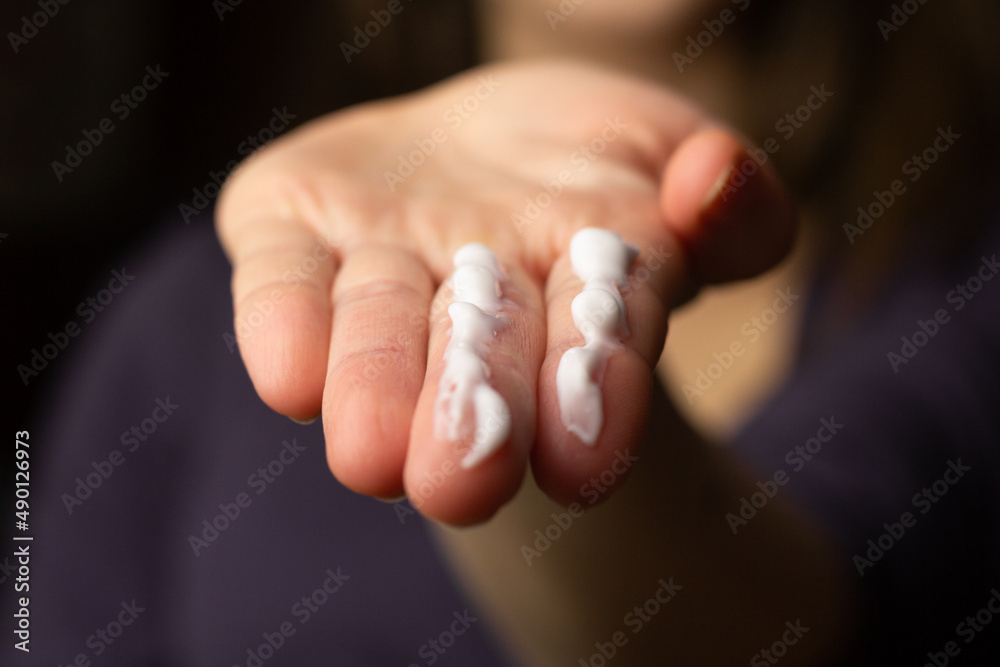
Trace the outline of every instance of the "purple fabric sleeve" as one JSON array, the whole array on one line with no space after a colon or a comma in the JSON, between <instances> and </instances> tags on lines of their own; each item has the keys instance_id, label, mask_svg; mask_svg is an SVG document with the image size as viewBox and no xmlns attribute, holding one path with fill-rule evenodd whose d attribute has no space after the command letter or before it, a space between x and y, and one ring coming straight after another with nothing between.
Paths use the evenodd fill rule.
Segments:
<instances>
[{"instance_id":1,"label":"purple fabric sleeve","mask_svg":"<svg viewBox=\"0 0 1000 667\"><path fill-rule=\"evenodd\" d=\"M905 665L932 664L930 654L953 665L995 665L1000 651L1000 541L1000 264L1000 235L995 228L965 260L947 268L916 264L900 274L868 317L851 331L807 352L788 383L743 431L733 448L764 480L783 469L790 479L778 492L805 510L839 545L845 566L862 588L867 606L860 646L848 664ZM814 320L805 332L805 340L824 339Z\"/></svg>"}]
</instances>

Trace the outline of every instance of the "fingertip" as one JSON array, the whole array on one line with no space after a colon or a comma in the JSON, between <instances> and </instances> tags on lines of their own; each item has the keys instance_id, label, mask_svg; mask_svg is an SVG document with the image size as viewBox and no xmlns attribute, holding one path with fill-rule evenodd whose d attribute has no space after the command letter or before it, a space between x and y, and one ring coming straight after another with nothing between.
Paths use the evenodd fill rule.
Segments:
<instances>
[{"instance_id":1,"label":"fingertip","mask_svg":"<svg viewBox=\"0 0 1000 667\"><path fill-rule=\"evenodd\" d=\"M721 129L711 128L696 133L684 140L671 156L664 174L661 191L661 204L670 228L680 239L689 240L697 236L700 211L721 186L720 176L730 168L741 149L739 141L731 134Z\"/></svg>"},{"instance_id":2,"label":"fingertip","mask_svg":"<svg viewBox=\"0 0 1000 667\"><path fill-rule=\"evenodd\" d=\"M768 160L770 155L762 149L744 146L734 135L718 127L697 132L683 142L671 158L665 171L661 191L661 207L667 225L682 243L693 269L703 281L713 283L750 277L770 268L786 255L795 238L795 215L790 196Z\"/></svg>"},{"instance_id":3,"label":"fingertip","mask_svg":"<svg viewBox=\"0 0 1000 667\"><path fill-rule=\"evenodd\" d=\"M593 445L586 445L562 423L556 389L556 367L561 356L549 359L543 367L539 387L541 399L539 409L541 416L538 443L532 451L531 462L533 476L539 488L557 502L565 506L575 502L590 506L602 502L615 492L627 479L638 453L637 447L647 422L652 382L647 361L636 352L626 348L612 355L608 360L601 386L604 417L599 435Z\"/></svg>"},{"instance_id":4,"label":"fingertip","mask_svg":"<svg viewBox=\"0 0 1000 667\"><path fill-rule=\"evenodd\" d=\"M487 521L517 493L523 481L536 430L537 410L537 375L545 345L545 323L540 290L518 264L506 263L502 287L503 303L499 319L492 323L492 334L447 352L455 334L455 323L444 318L434 320L430 338L428 372L415 413L410 446L403 479L411 502L427 518L457 526L467 526ZM439 304L447 303L453 297L442 289L437 296ZM485 377L462 369L486 368ZM482 366L465 364L479 356ZM472 449L477 437L485 449ZM442 377L449 381L442 387Z\"/></svg>"},{"instance_id":5,"label":"fingertip","mask_svg":"<svg viewBox=\"0 0 1000 667\"><path fill-rule=\"evenodd\" d=\"M463 468L459 459L447 456L442 458L418 457L412 464L408 462L404 476L404 487L411 504L427 518L461 528L487 522L502 507L516 495L524 479L526 462L523 456L519 462L512 461L509 453L498 455L471 468Z\"/></svg>"},{"instance_id":6,"label":"fingertip","mask_svg":"<svg viewBox=\"0 0 1000 667\"><path fill-rule=\"evenodd\" d=\"M491 519L499 509L513 498L519 489L523 477L515 479L509 478L502 480L495 476L487 478L481 483L468 486L468 491L463 491L459 488L466 485L451 484L447 494L438 494L428 489L435 488L427 476L449 468L446 464L444 468L424 470L424 475L416 473L412 482L406 481L406 493L411 503L421 514L429 519L457 527L468 527L484 523ZM496 484L501 480L504 484Z\"/></svg>"},{"instance_id":7,"label":"fingertip","mask_svg":"<svg viewBox=\"0 0 1000 667\"><path fill-rule=\"evenodd\" d=\"M416 409L411 435L411 443L403 476L406 493L414 507L428 518L455 526L469 526L487 521L505 504L515 496L522 484L535 431L535 395L518 373L507 367L494 367L493 381L511 416L503 442L494 450L470 466L463 465L472 450L473 433L458 441L450 441L438 435L435 422L439 417L436 408L437 388L443 368L429 375Z\"/></svg>"},{"instance_id":8,"label":"fingertip","mask_svg":"<svg viewBox=\"0 0 1000 667\"><path fill-rule=\"evenodd\" d=\"M362 246L345 257L333 289L334 320L329 345L330 349L323 408L328 464L336 479L358 493L383 498L394 497L403 493L403 472L410 441L410 427L426 371L427 324L432 287L431 279L423 263L405 249L389 245Z\"/></svg>"},{"instance_id":9,"label":"fingertip","mask_svg":"<svg viewBox=\"0 0 1000 667\"><path fill-rule=\"evenodd\" d=\"M342 374L327 386L333 388L324 399L326 403L324 425L327 461L332 473L343 485L357 493L382 498L395 498L404 493L401 474L405 463L413 405L412 395L383 390L386 384L399 388L409 377L398 377L396 372L372 382L362 377L359 367Z\"/></svg>"},{"instance_id":10,"label":"fingertip","mask_svg":"<svg viewBox=\"0 0 1000 667\"><path fill-rule=\"evenodd\" d=\"M298 421L312 421L321 411L329 336L329 306L318 302L315 295L288 293L282 293L282 297L276 304L273 295L261 300L251 301L244 310L239 308L235 323L235 333L241 355L255 389L263 401L275 411Z\"/></svg>"}]
</instances>

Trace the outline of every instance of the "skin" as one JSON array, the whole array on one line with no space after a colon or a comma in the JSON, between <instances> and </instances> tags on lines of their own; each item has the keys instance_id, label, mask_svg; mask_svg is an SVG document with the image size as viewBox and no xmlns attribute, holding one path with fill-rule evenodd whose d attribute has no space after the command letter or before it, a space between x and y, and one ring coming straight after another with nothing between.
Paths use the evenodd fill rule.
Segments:
<instances>
[{"instance_id":1,"label":"skin","mask_svg":"<svg viewBox=\"0 0 1000 667\"><path fill-rule=\"evenodd\" d=\"M854 592L822 532L778 496L736 537L722 518L756 489L756 479L697 434L674 409L653 374L665 341L668 315L705 285L753 276L773 265L789 250L794 234L793 209L778 177L767 166L741 187L732 188L733 169L747 158L738 135L660 85L569 61L535 60L483 67L413 95L357 107L313 121L254 155L225 185L217 213L219 236L234 265L233 290L237 324L256 310L271 312L238 344L260 398L277 411L300 420L322 414L330 468L340 481L357 492L387 499L405 493L424 515L438 522L443 547L463 580L523 664L579 664L621 630L629 640L613 657L617 665L686 664L742 664L781 637L785 622L802 619L810 633L782 659L782 665L823 664L850 633ZM472 471L457 469L468 445L435 439L433 410L449 332L447 279L454 250L474 240L491 246L505 270L506 325L486 352L493 385L511 406L513 429L509 443ZM556 367L565 349L582 343L568 306L582 286L570 269L567 253L572 233L587 225L609 228L641 248L633 274L658 250L671 258L625 296L630 335L609 362L603 381L605 424L594 448L585 447L561 425L555 390ZM659 578L684 586L639 635L623 624L623 615L655 594ZM529 565L522 551L572 503L586 511ZM439 127L447 135L409 176L391 190L384 177ZM567 168L573 179L529 224L518 226L511 219ZM501 85L455 128L445 121L447 111L476 90L485 75ZM570 157L597 137L615 117L627 126L581 172ZM623 472L617 462L626 453L639 458ZM593 481L605 477L593 502Z\"/></svg>"},{"instance_id":2,"label":"skin","mask_svg":"<svg viewBox=\"0 0 1000 667\"><path fill-rule=\"evenodd\" d=\"M461 461L464 446L433 437L433 409L449 327L446 308L452 254L463 244L478 240L493 248L507 273L508 325L500 331L487 354L494 385L510 405L514 427L510 443L477 468L455 476L419 505L425 516L460 526L485 521L518 490L530 457L535 478L548 495L569 503L583 482L610 466L617 452L636 445L643 431L654 369L664 343L668 310L688 298L703 275L719 280L750 275L772 264L788 249L792 227L791 210L776 178L768 171L721 203L718 183L744 155L736 138L687 103L647 83L578 64L556 63L491 67L468 73L419 94L353 109L313 122L247 162L227 184L218 206L219 235L234 265L233 290L237 323L273 302L273 313L238 343L259 396L272 408L295 419L308 419L322 411L330 466L337 478L357 492L386 498L412 491L433 474ZM595 447L584 447L562 427L554 387L557 364L566 348L582 344L568 306L581 287L567 258L569 238L581 227L600 224L642 248L634 266L646 264L650 247L673 258L625 297L631 335L609 363L604 380L607 419ZM481 76L492 76L501 86L391 193L383 174L442 124L442 114L477 88ZM532 223L519 230L510 218L564 169L575 170L569 158L606 129L606 120L616 118L627 126ZM756 250L737 262L711 255L713 243L724 249L734 242ZM373 360L386 369L372 373ZM301 267L319 265L305 276Z\"/></svg>"}]
</instances>

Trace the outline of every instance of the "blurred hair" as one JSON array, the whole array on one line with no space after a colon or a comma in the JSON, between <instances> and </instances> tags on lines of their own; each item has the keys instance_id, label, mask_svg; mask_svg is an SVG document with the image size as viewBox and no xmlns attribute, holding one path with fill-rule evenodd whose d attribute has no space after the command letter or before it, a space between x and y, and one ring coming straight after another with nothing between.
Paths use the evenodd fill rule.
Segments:
<instances>
[{"instance_id":1,"label":"blurred hair","mask_svg":"<svg viewBox=\"0 0 1000 667\"><path fill-rule=\"evenodd\" d=\"M733 65L730 84L747 107L739 110L739 128L758 143L775 135L775 122L804 102L812 85L824 85L835 94L789 141L783 141L773 160L796 197L821 255L817 269L835 276L815 328L829 338L872 310L897 267L916 259L946 264L958 262L996 216L1000 195L994 158L1000 149L1000 59L996 31L1000 23L1000 5L974 0L896 3L859 1L842 3L801 2L757 3L747 11L747 21L734 23L741 56ZM902 165L932 146L940 127L961 135L915 182ZM858 224L859 207L866 209L898 179L906 188L860 236L844 227ZM891 13L901 4L919 8L900 26L891 23Z\"/></svg>"},{"instance_id":2,"label":"blurred hair","mask_svg":"<svg viewBox=\"0 0 1000 667\"><path fill-rule=\"evenodd\" d=\"M928 236L947 254L959 252L987 216L983 208L996 206L996 171L991 162L1000 147L1000 53L995 32L1000 23L1000 5L974 0L920 3L914 0L907 7L920 7L896 30L889 17L899 3L858 1L850 3L784 2L780 11L762 6L756 21L737 26L746 56L735 65L743 96L755 109L755 123L745 129L756 141L774 135L774 120L802 104L810 85L826 84L835 95L828 107L817 113L799 137L783 145L775 160L811 215L822 221L828 243L856 256L879 256L887 266L903 248L902 236L913 232ZM856 222L858 206L867 206L873 199L873 190L886 191L894 179L901 179L907 188L865 234L850 245L841 225ZM931 145L939 128L950 127L961 136L917 182L901 172L904 163Z\"/></svg>"}]
</instances>

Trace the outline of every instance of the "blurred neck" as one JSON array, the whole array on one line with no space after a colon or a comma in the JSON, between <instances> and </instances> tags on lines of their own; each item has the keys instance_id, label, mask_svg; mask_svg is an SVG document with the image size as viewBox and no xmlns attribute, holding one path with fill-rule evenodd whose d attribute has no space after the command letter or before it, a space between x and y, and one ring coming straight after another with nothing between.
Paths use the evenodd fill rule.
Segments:
<instances>
[{"instance_id":1,"label":"blurred neck","mask_svg":"<svg viewBox=\"0 0 1000 667\"><path fill-rule=\"evenodd\" d=\"M675 52L684 53L688 37L706 28L700 22L707 17L714 20L718 12L703 2L650 3L646 2L602 3L597 0L590 0L577 4L573 2L502 0L480 0L478 6L478 31L481 61L514 59L568 57L588 60L664 84L690 97L713 113L722 115L733 123L733 110L739 108L731 92L734 87L729 85L735 73L727 63L738 62L731 50L732 40L718 39L692 62L681 62L680 69L674 57ZM561 13L570 7L574 8L571 14Z\"/></svg>"}]
</instances>

